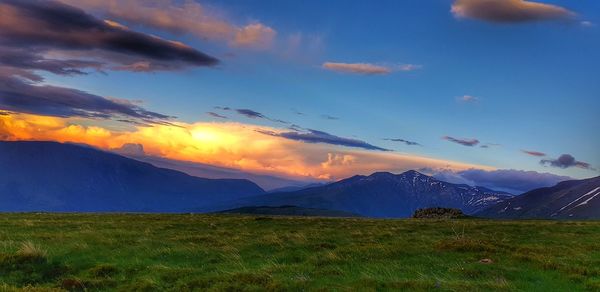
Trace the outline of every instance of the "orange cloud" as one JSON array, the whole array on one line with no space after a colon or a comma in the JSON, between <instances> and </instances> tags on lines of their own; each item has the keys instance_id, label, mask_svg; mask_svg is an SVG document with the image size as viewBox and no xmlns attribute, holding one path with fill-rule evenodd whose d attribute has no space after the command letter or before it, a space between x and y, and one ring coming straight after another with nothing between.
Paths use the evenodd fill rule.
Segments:
<instances>
[{"instance_id":1,"label":"orange cloud","mask_svg":"<svg viewBox=\"0 0 600 292\"><path fill-rule=\"evenodd\" d=\"M471 18L494 22L521 22L541 20L556 20L572 18L576 14L566 9L555 5L523 0L456 0L452 6L451 11L456 17L463 18Z\"/></svg>"},{"instance_id":2,"label":"orange cloud","mask_svg":"<svg viewBox=\"0 0 600 292\"><path fill-rule=\"evenodd\" d=\"M230 122L218 122L176 123L172 125L157 125L146 127L119 128L112 124L90 126L90 120L69 118L61 118L11 113L0 114L0 140L42 140L83 143L109 150L118 148L127 143L143 144L146 154L166 158L235 168L256 173L274 174L282 176L301 178L340 179L357 174L367 174L377 171L387 171L398 172L410 169L429 168L440 168L456 170L463 170L475 168L489 170L494 168L399 153L353 150L343 147L324 144L312 144L259 133L263 131L277 132L282 130L274 128Z\"/></svg>"},{"instance_id":3,"label":"orange cloud","mask_svg":"<svg viewBox=\"0 0 600 292\"><path fill-rule=\"evenodd\" d=\"M187 33L203 39L219 40L228 42L232 45L257 48L269 48L276 33L274 29L261 23L253 23L243 26L236 25L222 16L222 13L194 1L157 0L153 1L141 0L60 0L61 2L88 10L101 13L106 17L134 24L167 31L174 33Z\"/></svg>"},{"instance_id":4,"label":"orange cloud","mask_svg":"<svg viewBox=\"0 0 600 292\"><path fill-rule=\"evenodd\" d=\"M411 64L389 65L377 65L369 63L346 63L330 62L326 62L322 64L322 68L329 70L340 72L360 74L370 75L381 74L389 74L395 71L412 71L420 69L423 66Z\"/></svg>"}]
</instances>

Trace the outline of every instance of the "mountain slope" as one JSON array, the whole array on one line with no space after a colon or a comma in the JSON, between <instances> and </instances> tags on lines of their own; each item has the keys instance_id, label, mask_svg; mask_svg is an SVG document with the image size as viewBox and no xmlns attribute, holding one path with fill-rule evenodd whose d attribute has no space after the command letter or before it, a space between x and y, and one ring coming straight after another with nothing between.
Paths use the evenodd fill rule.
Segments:
<instances>
[{"instance_id":1,"label":"mountain slope","mask_svg":"<svg viewBox=\"0 0 600 292\"><path fill-rule=\"evenodd\" d=\"M256 174L240 170L222 167L199 163L174 160L142 154L134 155L130 153L121 153L118 151L113 151L120 155L140 161L148 163L160 168L165 168L183 172L192 176L214 179L244 179L252 181L262 188L271 192L278 189L290 188L296 190L300 189L309 184L314 183L310 181L295 180L282 177L267 175Z\"/></svg>"},{"instance_id":2,"label":"mountain slope","mask_svg":"<svg viewBox=\"0 0 600 292\"><path fill-rule=\"evenodd\" d=\"M552 187L536 189L513 198L486 209L476 214L476 216L494 218L514 218L563 219L567 218L580 219L600 219L600 177L590 178L591 179L564 181Z\"/></svg>"},{"instance_id":3,"label":"mountain slope","mask_svg":"<svg viewBox=\"0 0 600 292\"><path fill-rule=\"evenodd\" d=\"M384 172L375 173L369 176L356 176L323 186L315 187L293 192L275 193L241 199L231 204L235 206L266 205L270 206L293 205L302 207L344 211L372 217L409 217L417 208L432 207L445 207L458 208L469 215L511 197L511 195L482 188L447 183L414 171L409 171L398 175Z\"/></svg>"},{"instance_id":4,"label":"mountain slope","mask_svg":"<svg viewBox=\"0 0 600 292\"><path fill-rule=\"evenodd\" d=\"M193 177L177 171L155 167L149 164L87 147L53 142L0 142L0 200L0 211L137 211L160 212L180 212L192 209L203 209L218 203L264 193L262 189L250 181L233 179L208 179Z\"/></svg>"}]
</instances>

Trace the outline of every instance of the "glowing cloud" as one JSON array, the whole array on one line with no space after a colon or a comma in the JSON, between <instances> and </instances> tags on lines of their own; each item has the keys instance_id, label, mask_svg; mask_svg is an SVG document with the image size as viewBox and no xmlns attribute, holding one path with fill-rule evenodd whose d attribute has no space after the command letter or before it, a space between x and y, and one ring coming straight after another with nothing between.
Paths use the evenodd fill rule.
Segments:
<instances>
[{"instance_id":1,"label":"glowing cloud","mask_svg":"<svg viewBox=\"0 0 600 292\"><path fill-rule=\"evenodd\" d=\"M109 121L103 126L86 126L88 120L76 118L61 118L4 112L0 117L0 140L42 140L83 143L109 150L122 148L124 144L142 144L146 154L171 159L203 163L234 168L256 173L273 174L302 178L339 179L358 174L367 174L377 171L390 171L395 172L426 167L435 168L446 168L458 171L474 168L490 170L494 168L399 153L350 150L342 146L310 143L262 133L267 132L278 133L281 129L230 122L218 122L176 123L172 125L133 126L129 125L127 129L117 128L114 123Z\"/></svg>"}]
</instances>

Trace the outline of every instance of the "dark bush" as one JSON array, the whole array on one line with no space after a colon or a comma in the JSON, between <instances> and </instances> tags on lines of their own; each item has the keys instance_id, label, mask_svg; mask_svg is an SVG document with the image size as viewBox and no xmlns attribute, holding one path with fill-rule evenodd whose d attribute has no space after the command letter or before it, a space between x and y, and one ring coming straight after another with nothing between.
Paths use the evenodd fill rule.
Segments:
<instances>
[{"instance_id":1,"label":"dark bush","mask_svg":"<svg viewBox=\"0 0 600 292\"><path fill-rule=\"evenodd\" d=\"M462 218L466 217L463 212L459 209L451 208L433 207L431 208L424 208L416 210L413 214L412 218L440 218L445 219L458 218Z\"/></svg>"}]
</instances>

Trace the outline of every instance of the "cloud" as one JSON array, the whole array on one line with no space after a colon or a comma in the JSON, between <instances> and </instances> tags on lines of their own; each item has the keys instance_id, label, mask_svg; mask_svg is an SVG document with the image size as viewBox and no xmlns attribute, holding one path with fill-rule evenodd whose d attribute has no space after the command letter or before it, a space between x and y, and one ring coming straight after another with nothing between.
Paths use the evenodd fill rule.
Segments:
<instances>
[{"instance_id":1,"label":"cloud","mask_svg":"<svg viewBox=\"0 0 600 292\"><path fill-rule=\"evenodd\" d=\"M596 25L593 22L589 21L581 21L580 24L582 27L591 28L589 27L593 27Z\"/></svg>"},{"instance_id":2,"label":"cloud","mask_svg":"<svg viewBox=\"0 0 600 292\"><path fill-rule=\"evenodd\" d=\"M463 95L465 96L458 97L457 100L461 102L470 103L478 102L479 100L479 98L471 95Z\"/></svg>"},{"instance_id":3,"label":"cloud","mask_svg":"<svg viewBox=\"0 0 600 292\"><path fill-rule=\"evenodd\" d=\"M571 155L569 154L563 154L556 159L544 159L540 161L540 164L545 165L549 165L554 167L563 168L576 167L584 169L589 169L594 170L589 163L578 161Z\"/></svg>"},{"instance_id":4,"label":"cloud","mask_svg":"<svg viewBox=\"0 0 600 292\"><path fill-rule=\"evenodd\" d=\"M367 63L342 63L326 62L321 66L325 69L339 72L350 73L363 74L367 75L384 74L388 74L392 72L390 68L383 66L376 65Z\"/></svg>"},{"instance_id":5,"label":"cloud","mask_svg":"<svg viewBox=\"0 0 600 292\"><path fill-rule=\"evenodd\" d=\"M321 118L328 120L339 120L339 118L337 117L325 114L320 116L322 117Z\"/></svg>"},{"instance_id":6,"label":"cloud","mask_svg":"<svg viewBox=\"0 0 600 292\"><path fill-rule=\"evenodd\" d=\"M390 151L390 150L375 146L368 143L360 140L340 137L324 132L316 130L309 129L305 132L296 132L298 131L289 132L262 131L263 134L293 140L300 141L308 143L324 143L334 145L350 147L367 149L367 150Z\"/></svg>"},{"instance_id":7,"label":"cloud","mask_svg":"<svg viewBox=\"0 0 600 292\"><path fill-rule=\"evenodd\" d=\"M40 70L50 72L54 74L67 76L76 75L83 75L87 74L86 69L91 68L97 70L101 70L104 65L103 63L95 61L68 59L49 59L43 56L38 50L34 49L23 50L22 48L14 48L0 47L0 65L6 67L17 68L23 70ZM35 78L27 78L30 79L37 79Z\"/></svg>"},{"instance_id":8,"label":"cloud","mask_svg":"<svg viewBox=\"0 0 600 292\"><path fill-rule=\"evenodd\" d=\"M338 72L359 74L368 75L384 75L389 74L395 71L413 71L421 68L423 66L410 64L392 65L379 65L368 63L346 63L330 62L326 62L322 64L322 68L329 70Z\"/></svg>"},{"instance_id":9,"label":"cloud","mask_svg":"<svg viewBox=\"0 0 600 292\"><path fill-rule=\"evenodd\" d=\"M263 49L270 47L272 42L276 35L276 31L272 28L259 22L254 22L244 25L238 25L220 15L226 14L218 11L213 7L203 5L195 1L161 0L156 1L138 0L61 0L61 1L90 11L104 17L125 22L133 26L138 26L166 31L171 33L192 35L203 40L210 40L223 41L233 46Z\"/></svg>"},{"instance_id":10,"label":"cloud","mask_svg":"<svg viewBox=\"0 0 600 292\"><path fill-rule=\"evenodd\" d=\"M290 123L279 119L274 119L267 116L259 112L249 109L235 109L228 107L226 107L216 106L215 109L226 111L233 111L248 118L253 119L263 119L274 122L284 124L288 124Z\"/></svg>"},{"instance_id":11,"label":"cloud","mask_svg":"<svg viewBox=\"0 0 600 292\"><path fill-rule=\"evenodd\" d=\"M18 77L2 75L2 71L0 68L0 109L16 112L59 117L78 117L108 119L126 118L139 120L148 123L164 123L171 119L172 117L147 110L127 100L114 98L106 98L75 89L46 85L38 85L32 81L28 81Z\"/></svg>"},{"instance_id":12,"label":"cloud","mask_svg":"<svg viewBox=\"0 0 600 292\"><path fill-rule=\"evenodd\" d=\"M541 152L537 151L521 150L521 152L522 152L529 155L537 157L541 157L546 156L546 153Z\"/></svg>"},{"instance_id":13,"label":"cloud","mask_svg":"<svg viewBox=\"0 0 600 292\"><path fill-rule=\"evenodd\" d=\"M146 154L144 150L144 148L142 144L132 143L126 143L121 146L122 147L111 149L112 151L122 155L128 156L132 156L136 157L145 156Z\"/></svg>"},{"instance_id":14,"label":"cloud","mask_svg":"<svg viewBox=\"0 0 600 292\"><path fill-rule=\"evenodd\" d=\"M28 1L6 0L0 3L0 11L2 15L0 19L0 41L4 47L35 49L39 52L54 52L58 55L76 56L84 55L86 60L90 59L115 64L115 68L124 70L132 68L138 71L141 67L144 71L161 70L175 70L188 67L207 66L213 66L219 63L217 59L179 42L166 40L153 36L133 31L109 21L104 21L96 18L75 7L52 1ZM71 68L81 68L82 64L75 63ZM17 67L31 65L32 64L16 64ZM47 65L52 61L44 60L43 64Z\"/></svg>"},{"instance_id":15,"label":"cloud","mask_svg":"<svg viewBox=\"0 0 600 292\"><path fill-rule=\"evenodd\" d=\"M213 117L219 118L222 119L228 119L228 117L224 116L214 112L207 112L207 114Z\"/></svg>"},{"instance_id":16,"label":"cloud","mask_svg":"<svg viewBox=\"0 0 600 292\"><path fill-rule=\"evenodd\" d=\"M553 186L559 182L572 179L571 177L565 176L561 176L548 173L542 173L534 171L528 171L508 169L490 170L473 169L457 171L443 170L424 170L428 173L441 180L453 183L473 185L474 186L481 186L496 190L505 191L515 194L520 194L537 188Z\"/></svg>"},{"instance_id":17,"label":"cloud","mask_svg":"<svg viewBox=\"0 0 600 292\"><path fill-rule=\"evenodd\" d=\"M470 147L475 146L480 143L480 141L476 139L460 139L448 136L443 136L442 139L459 144L460 144L464 146L468 146Z\"/></svg>"},{"instance_id":18,"label":"cloud","mask_svg":"<svg viewBox=\"0 0 600 292\"><path fill-rule=\"evenodd\" d=\"M141 144L145 154L174 160L194 162L243 170L247 172L301 178L340 179L359 174L369 174L376 171L385 171L398 172L425 167L434 168L448 168L456 171L474 168L492 170L490 167L391 152L367 151L360 148L349 148L323 143L307 143L301 140L287 139L274 135L266 135L260 132L280 133L283 129L230 122L200 122L192 123L174 122L170 125L164 124L155 124L148 126L136 126L114 129L109 128L112 124L95 123L95 126L89 126L90 122L80 118L62 118L13 113L0 115L0 137L4 140L40 140L81 143L108 150L119 148L124 144Z\"/></svg>"},{"instance_id":19,"label":"cloud","mask_svg":"<svg viewBox=\"0 0 600 292\"><path fill-rule=\"evenodd\" d=\"M243 115L249 118L253 118L268 119L266 116L258 112L248 109L237 109L236 112L241 115Z\"/></svg>"},{"instance_id":20,"label":"cloud","mask_svg":"<svg viewBox=\"0 0 600 292\"><path fill-rule=\"evenodd\" d=\"M451 11L457 18L469 18L493 22L505 23L550 20L565 20L573 18L576 14L560 6L530 1L518 0L456 0L451 7Z\"/></svg>"},{"instance_id":21,"label":"cloud","mask_svg":"<svg viewBox=\"0 0 600 292\"><path fill-rule=\"evenodd\" d=\"M395 142L400 142L405 144L409 146L422 146L420 143L403 139L399 138L386 138L382 139L385 140Z\"/></svg>"},{"instance_id":22,"label":"cloud","mask_svg":"<svg viewBox=\"0 0 600 292\"><path fill-rule=\"evenodd\" d=\"M252 47L264 49L270 47L276 34L275 30L267 26L258 23L254 24L251 24L239 29L236 33L234 38L231 43L236 46L248 47Z\"/></svg>"}]
</instances>

